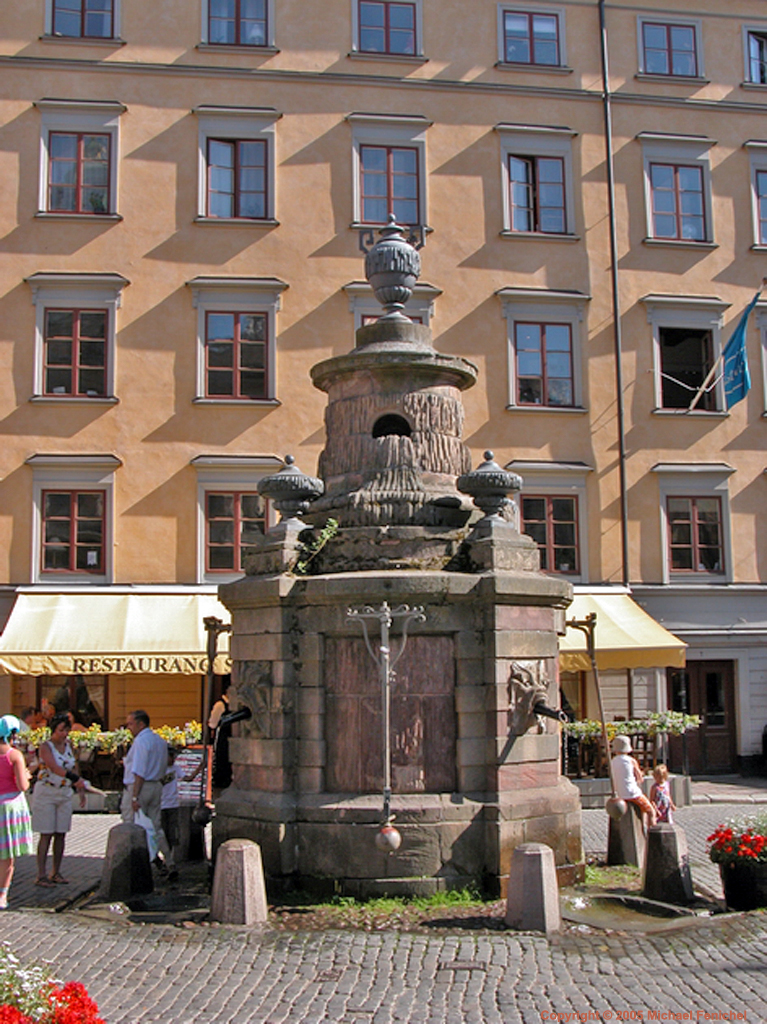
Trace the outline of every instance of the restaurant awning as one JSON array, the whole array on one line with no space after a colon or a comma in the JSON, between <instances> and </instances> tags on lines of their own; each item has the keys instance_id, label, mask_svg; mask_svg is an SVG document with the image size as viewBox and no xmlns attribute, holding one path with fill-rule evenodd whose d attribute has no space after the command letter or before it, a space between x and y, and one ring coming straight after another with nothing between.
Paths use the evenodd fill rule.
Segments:
<instances>
[{"instance_id":1,"label":"restaurant awning","mask_svg":"<svg viewBox=\"0 0 767 1024\"><path fill-rule=\"evenodd\" d=\"M202 618L212 615L229 623L229 613L214 594L101 592L97 593L19 593L0 641L0 673L30 675L204 674L207 669L207 638ZM228 635L221 633L215 671L222 674L229 672Z\"/></svg>"},{"instance_id":2,"label":"restaurant awning","mask_svg":"<svg viewBox=\"0 0 767 1024\"><path fill-rule=\"evenodd\" d=\"M626 593L592 594L575 594L573 602L566 611L566 619L584 620L589 613L596 612L595 642L597 666L600 670L614 670L665 667L684 667L686 645L649 615ZM559 668L564 671L589 671L591 666L587 652L585 634L579 630L567 627L565 635L560 638Z\"/></svg>"}]
</instances>

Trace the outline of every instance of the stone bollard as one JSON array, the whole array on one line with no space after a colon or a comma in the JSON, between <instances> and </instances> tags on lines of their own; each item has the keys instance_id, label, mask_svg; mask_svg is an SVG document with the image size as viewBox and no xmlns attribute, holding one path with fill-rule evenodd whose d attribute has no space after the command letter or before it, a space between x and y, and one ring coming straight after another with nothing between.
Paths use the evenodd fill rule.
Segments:
<instances>
[{"instance_id":1,"label":"stone bollard","mask_svg":"<svg viewBox=\"0 0 767 1024\"><path fill-rule=\"evenodd\" d=\"M607 865L631 865L640 866L644 863L645 845L645 836L642 824L642 813L636 805L628 802L626 813L619 820L609 819Z\"/></svg>"},{"instance_id":2,"label":"stone bollard","mask_svg":"<svg viewBox=\"0 0 767 1024\"><path fill-rule=\"evenodd\" d=\"M692 878L690 869L686 836L681 827L663 823L649 828L644 861L642 895L649 899L676 905L684 905L691 902L694 897Z\"/></svg>"},{"instance_id":3,"label":"stone bollard","mask_svg":"<svg viewBox=\"0 0 767 1024\"><path fill-rule=\"evenodd\" d=\"M98 897L104 900L117 901L126 901L136 896L151 893L154 887L149 859L145 830L139 826L131 823L123 823L113 827L109 832L107 845Z\"/></svg>"},{"instance_id":4,"label":"stone bollard","mask_svg":"<svg viewBox=\"0 0 767 1024\"><path fill-rule=\"evenodd\" d=\"M513 929L539 931L550 934L561 930L561 920L554 854L552 848L540 843L524 843L513 849L507 895L506 925Z\"/></svg>"},{"instance_id":5,"label":"stone bollard","mask_svg":"<svg viewBox=\"0 0 767 1024\"><path fill-rule=\"evenodd\" d=\"M218 848L214 875L211 906L211 920L223 923L250 925L267 921L267 903L260 846L254 842L246 839L232 839L225 842Z\"/></svg>"}]
</instances>

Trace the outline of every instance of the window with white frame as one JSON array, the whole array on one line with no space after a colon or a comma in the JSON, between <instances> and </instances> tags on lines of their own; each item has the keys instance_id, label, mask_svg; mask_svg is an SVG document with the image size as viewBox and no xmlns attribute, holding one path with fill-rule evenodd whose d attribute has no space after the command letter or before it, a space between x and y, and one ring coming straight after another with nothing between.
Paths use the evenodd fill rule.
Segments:
<instances>
[{"instance_id":1,"label":"window with white frame","mask_svg":"<svg viewBox=\"0 0 767 1024\"><path fill-rule=\"evenodd\" d=\"M33 584L64 579L67 583L102 584L111 582L113 577L113 475L122 462L113 455L51 455L37 454L26 460L33 470L32 564L31 575Z\"/></svg>"},{"instance_id":2,"label":"window with white frame","mask_svg":"<svg viewBox=\"0 0 767 1024\"><path fill-rule=\"evenodd\" d=\"M572 155L572 139L576 133L568 128L548 128L544 126L500 124L495 127L500 139L503 200L503 235L518 238L531 237L574 238L575 216Z\"/></svg>"},{"instance_id":3,"label":"window with white frame","mask_svg":"<svg viewBox=\"0 0 767 1024\"><path fill-rule=\"evenodd\" d=\"M581 331L585 308L590 296L575 292L561 292L538 289L506 288L497 292L507 324L509 387L508 409L561 411L582 409L581 357L582 347Z\"/></svg>"},{"instance_id":4,"label":"window with white frame","mask_svg":"<svg viewBox=\"0 0 767 1024\"><path fill-rule=\"evenodd\" d=\"M426 131L431 123L421 116L397 116L352 113L347 118L352 127L353 191L353 227L385 225L391 213L405 226L425 226L427 222L426 165L425 155Z\"/></svg>"},{"instance_id":5,"label":"window with white frame","mask_svg":"<svg viewBox=\"0 0 767 1024\"><path fill-rule=\"evenodd\" d=\"M645 304L648 322L652 330L655 382L655 412L669 411L680 412L692 411L703 413L720 412L724 409L721 376L710 374L721 351L721 333L724 313L730 305L715 298L687 296L649 295L640 300Z\"/></svg>"},{"instance_id":6,"label":"window with white frame","mask_svg":"<svg viewBox=\"0 0 767 1024\"><path fill-rule=\"evenodd\" d=\"M83 39L91 41L112 40L119 38L120 32L120 12L121 0L46 0L45 9L45 35L52 38Z\"/></svg>"},{"instance_id":7,"label":"window with white frame","mask_svg":"<svg viewBox=\"0 0 767 1024\"><path fill-rule=\"evenodd\" d=\"M417 58L423 56L422 0L352 0L352 56L359 55L386 58Z\"/></svg>"},{"instance_id":8,"label":"window with white frame","mask_svg":"<svg viewBox=\"0 0 767 1024\"><path fill-rule=\"evenodd\" d=\"M757 329L759 333L760 343L763 390L763 397L764 409L763 416L767 415L767 295L757 303L755 310L755 321Z\"/></svg>"},{"instance_id":9,"label":"window with white frame","mask_svg":"<svg viewBox=\"0 0 767 1024\"><path fill-rule=\"evenodd\" d=\"M661 540L663 551L663 582L729 582L732 578L732 561L728 480L734 469L725 463L708 464L698 463L657 463L651 471L657 475L660 496Z\"/></svg>"},{"instance_id":10,"label":"window with white frame","mask_svg":"<svg viewBox=\"0 0 767 1024\"><path fill-rule=\"evenodd\" d=\"M530 6L525 4L499 3L498 8L498 64L512 67L545 69L562 67L566 64L565 45L565 16L563 8Z\"/></svg>"},{"instance_id":11,"label":"window with white frame","mask_svg":"<svg viewBox=\"0 0 767 1024\"><path fill-rule=\"evenodd\" d=\"M701 41L702 23L698 20L639 16L638 23L639 69L641 74L674 78L701 78L703 74L703 58Z\"/></svg>"},{"instance_id":12,"label":"window with white frame","mask_svg":"<svg viewBox=\"0 0 767 1024\"><path fill-rule=\"evenodd\" d=\"M767 140L750 140L745 143L749 156L751 181L753 248L767 247Z\"/></svg>"},{"instance_id":13,"label":"window with white frame","mask_svg":"<svg viewBox=\"0 0 767 1024\"><path fill-rule=\"evenodd\" d=\"M683 136L644 132L636 136L642 146L644 170L646 217L646 242L653 244L690 245L713 243L713 217L711 197L711 173L709 152L715 141L701 136Z\"/></svg>"},{"instance_id":14,"label":"window with white frame","mask_svg":"<svg viewBox=\"0 0 767 1024\"><path fill-rule=\"evenodd\" d=\"M276 401L276 317L280 307L280 295L288 286L276 278L231 278L197 277L189 282L194 306L197 310L197 385L195 402L222 403L262 402L272 404Z\"/></svg>"},{"instance_id":15,"label":"window with white frame","mask_svg":"<svg viewBox=\"0 0 767 1024\"><path fill-rule=\"evenodd\" d=\"M578 581L585 581L588 577L588 517L586 513L587 478L592 468L581 462L545 462L514 460L506 467L522 476L523 486L517 498L520 512L520 530L535 540L540 552L540 566L543 571L566 575Z\"/></svg>"},{"instance_id":16,"label":"window with white frame","mask_svg":"<svg viewBox=\"0 0 767 1024\"><path fill-rule=\"evenodd\" d=\"M32 290L32 299L36 312L33 402L115 401L115 343L117 311L120 307L123 289L130 282L118 274L35 273L26 279Z\"/></svg>"},{"instance_id":17,"label":"window with white frame","mask_svg":"<svg viewBox=\"0 0 767 1024\"><path fill-rule=\"evenodd\" d=\"M343 290L348 296L350 312L354 315L354 329L376 321L383 313L382 307L375 297L371 287L367 282L354 281L344 286ZM433 317L436 298L442 294L441 290L425 282L417 282L403 312L414 322L429 326Z\"/></svg>"},{"instance_id":18,"label":"window with white frame","mask_svg":"<svg viewBox=\"0 0 767 1024\"><path fill-rule=\"evenodd\" d=\"M38 216L55 217L83 217L116 216L119 155L119 117L127 108L119 103L108 101L73 101L53 99L36 100L35 106L41 111L41 147Z\"/></svg>"},{"instance_id":19,"label":"window with white frame","mask_svg":"<svg viewBox=\"0 0 767 1024\"><path fill-rule=\"evenodd\" d=\"M268 503L258 494L257 485L262 477L281 468L283 462L272 456L223 456L199 455L191 461L197 473L197 570L198 582L226 582L242 575L247 557L256 547L259 537L269 528L271 514Z\"/></svg>"},{"instance_id":20,"label":"window with white frame","mask_svg":"<svg viewBox=\"0 0 767 1024\"><path fill-rule=\"evenodd\" d=\"M198 211L196 221L206 223L240 223L246 220L249 224L271 226L276 225L275 123L282 116L273 109L199 106L194 110L198 120Z\"/></svg>"},{"instance_id":21,"label":"window with white frame","mask_svg":"<svg viewBox=\"0 0 767 1024\"><path fill-rule=\"evenodd\" d=\"M743 26L744 44L745 81L750 84L767 85L767 25L760 26Z\"/></svg>"},{"instance_id":22,"label":"window with white frame","mask_svg":"<svg viewBox=\"0 0 767 1024\"><path fill-rule=\"evenodd\" d=\"M202 0L202 17L201 40L204 45L234 47L245 47L251 50L275 50L275 22L274 0Z\"/></svg>"}]
</instances>

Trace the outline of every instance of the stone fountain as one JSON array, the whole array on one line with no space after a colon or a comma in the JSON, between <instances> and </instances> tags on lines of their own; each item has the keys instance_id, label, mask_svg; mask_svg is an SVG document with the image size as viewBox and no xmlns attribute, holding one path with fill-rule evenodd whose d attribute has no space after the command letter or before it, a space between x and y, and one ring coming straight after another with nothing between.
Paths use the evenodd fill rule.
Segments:
<instances>
[{"instance_id":1,"label":"stone fountain","mask_svg":"<svg viewBox=\"0 0 767 1024\"><path fill-rule=\"evenodd\" d=\"M477 882L504 894L512 851L522 842L543 842L553 848L559 876L572 880L583 872L580 805L577 789L560 774L558 725L550 717L558 701L557 639L572 592L566 581L540 573L536 544L518 531L513 495L522 481L496 464L491 452L473 473L463 439L462 391L476 383L477 370L469 361L435 351L429 328L412 323L402 311L420 272L419 254L392 220L366 254L366 275L384 309L380 320L357 331L354 351L323 361L312 369L313 384L327 393L326 442L316 479L300 472L289 457L284 468L259 485L283 516L250 559L244 579L220 587L220 598L232 613L233 680L239 704L253 713L230 742L233 782L216 803L215 843L242 836L260 843L267 878L274 884L297 882L354 894L421 893ZM384 710L379 677L354 614L358 609L418 608L405 646L394 617L390 645L398 661L390 682L389 752L381 729ZM387 846L378 833L393 821L402 843ZM383 809L380 797L390 776L390 793Z\"/></svg>"}]
</instances>

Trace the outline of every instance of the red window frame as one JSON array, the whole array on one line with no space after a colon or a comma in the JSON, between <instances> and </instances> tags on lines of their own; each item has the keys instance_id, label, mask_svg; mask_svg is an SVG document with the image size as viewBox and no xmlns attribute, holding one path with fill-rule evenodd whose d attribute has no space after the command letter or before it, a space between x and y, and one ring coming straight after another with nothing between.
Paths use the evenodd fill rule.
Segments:
<instances>
[{"instance_id":1,"label":"red window frame","mask_svg":"<svg viewBox=\"0 0 767 1024\"><path fill-rule=\"evenodd\" d=\"M207 398L224 400L233 399L245 401L263 400L269 397L269 320L267 312L236 312L211 310L206 313L205 322L205 390ZM242 320L247 317L253 317L263 322L262 338L252 339L242 339ZM233 338L211 335L212 317L224 317L233 319ZM211 344L232 345L232 361L217 363L211 360ZM243 375L251 373L263 376L262 394L249 394L243 387ZM243 345L257 345L262 347L263 355L262 366L250 366L244 357ZM231 391L218 391L211 387L213 373L222 375L230 372L232 381Z\"/></svg>"},{"instance_id":2,"label":"red window frame","mask_svg":"<svg viewBox=\"0 0 767 1024\"><path fill-rule=\"evenodd\" d=\"M369 224L385 223L391 213L395 214L399 223L405 226L418 226L421 222L421 192L419 151L416 147L400 146L360 145L360 196L362 223ZM365 165L366 153L374 151L385 152L386 196L366 194L365 187L366 170ZM410 153L414 156L415 174L397 171L394 167L394 155L403 152ZM397 177L415 178L415 198L395 196ZM367 215L366 202L379 202L385 198L388 216L383 219L375 219ZM399 202L406 203L414 203L416 215L415 219L398 216L396 208ZM378 175L382 172L368 169L367 173Z\"/></svg>"},{"instance_id":3,"label":"red window frame","mask_svg":"<svg viewBox=\"0 0 767 1024\"><path fill-rule=\"evenodd\" d=\"M698 45L697 30L695 26L687 24L644 21L642 25L642 41L643 63L645 73L663 75L670 77L698 77L699 73L698 62ZM671 35L674 29L682 29L692 32L693 38L693 47L691 51L673 48ZM674 53L686 54L692 53L694 66L692 73L674 71ZM665 53L668 67L667 71L648 70L648 52L660 52ZM665 34L665 47L648 46L646 32L648 28L663 29Z\"/></svg>"},{"instance_id":4,"label":"red window frame","mask_svg":"<svg viewBox=\"0 0 767 1024\"><path fill-rule=\"evenodd\" d=\"M516 398L518 405L525 406L559 408L573 408L575 404L575 388L573 354L572 326L568 323L551 323L519 320L514 322L514 335ZM547 335L553 329L559 331L566 329L568 333L568 349L549 347ZM569 381L569 401L565 402L552 400L552 386L555 381ZM540 401L532 401L525 399L523 391L525 381L540 381ZM569 363L569 374L554 373L550 371L549 363L562 356L566 351ZM525 372L523 361L527 353L537 353L540 360L540 373ZM539 345L534 348L524 345L523 328L538 328Z\"/></svg>"},{"instance_id":5,"label":"red window frame","mask_svg":"<svg viewBox=\"0 0 767 1024\"><path fill-rule=\"evenodd\" d=\"M758 84L767 84L767 32L748 32L749 66L749 81Z\"/></svg>"},{"instance_id":6,"label":"red window frame","mask_svg":"<svg viewBox=\"0 0 767 1024\"><path fill-rule=\"evenodd\" d=\"M415 3L401 2L394 0L358 0L358 37L359 52L395 56L415 56L418 52L416 7ZM400 26L392 26L392 12L393 8L404 9L409 9L411 14L410 41L410 48L393 48L393 33L408 31ZM382 50L367 47L363 45L363 34L365 30L370 28L383 30L384 49ZM383 8L383 26L371 26L363 23L364 8Z\"/></svg>"},{"instance_id":7,"label":"red window frame","mask_svg":"<svg viewBox=\"0 0 767 1024\"><path fill-rule=\"evenodd\" d=\"M561 65L560 20L558 14L545 14L541 12L532 12L510 8L505 8L502 13L503 35L503 55L504 63L513 64L530 65L544 67L557 67ZM528 27L526 38L529 48L530 60L515 60L509 57L509 42L510 36L507 30L506 19L506 14L527 19ZM553 20L556 25L556 35L555 39L556 51L556 61L551 61L536 60L536 45L535 26L536 20L545 20Z\"/></svg>"},{"instance_id":8,"label":"red window frame","mask_svg":"<svg viewBox=\"0 0 767 1024\"><path fill-rule=\"evenodd\" d=\"M47 211L56 213L82 214L99 216L111 213L111 187L112 141L111 134L103 132L89 132L51 131L49 135L48 180ZM106 161L85 159L84 152L86 138L106 139L107 151ZM88 163L99 164L106 164L106 185L84 183L84 168ZM75 158L53 156L53 143L55 139L67 137L76 139L76 154ZM89 188L105 190L105 201L103 210L86 207L83 201L84 192ZM54 189L74 189L75 200L74 209L55 206L53 201ZM55 182L54 166L61 164L71 164L75 164L75 181L71 185L67 182Z\"/></svg>"},{"instance_id":9,"label":"red window frame","mask_svg":"<svg viewBox=\"0 0 767 1024\"><path fill-rule=\"evenodd\" d=\"M571 495L522 495L521 501L522 513L522 531L532 537L538 545L541 556L541 570L564 575L579 575L580 557L578 539L578 497ZM525 503L536 501L544 503L544 518L525 517ZM574 553L574 567L565 569L557 567L557 553L571 549ZM555 517L555 504L564 502L572 503L572 513L568 519ZM557 534L557 526L572 527L573 542L565 544Z\"/></svg>"},{"instance_id":10,"label":"red window frame","mask_svg":"<svg viewBox=\"0 0 767 1024\"><path fill-rule=\"evenodd\" d=\"M50 396L63 395L69 397L103 397L107 396L109 315L107 310L97 309L46 308L44 320L43 353L43 394ZM103 317L103 337L99 338L82 337L82 315L98 315ZM49 327L51 315L57 313L72 314L72 335L52 335ZM55 361L51 358L51 346L57 342L69 342L71 346L69 362ZM102 360L100 364L83 362L83 351L86 346L95 346L99 344L102 349ZM70 375L69 389L65 391L55 390L62 385L51 386L51 377L58 371L69 369ZM82 386L84 377L90 371L100 371L103 382L100 390Z\"/></svg>"},{"instance_id":11,"label":"red window frame","mask_svg":"<svg viewBox=\"0 0 767 1024\"><path fill-rule=\"evenodd\" d=\"M568 234L566 198L565 161L563 157L526 156L517 154L508 154L509 191L511 214L510 230L525 233ZM553 170L555 166L559 168L559 178L548 181L541 178L544 168ZM545 219L551 215L551 211L557 211L560 227L547 224ZM549 193L557 189L561 189L561 202L552 202ZM518 178L518 171L525 169L525 178ZM527 227L518 226L526 221Z\"/></svg>"},{"instance_id":12,"label":"red window frame","mask_svg":"<svg viewBox=\"0 0 767 1024\"><path fill-rule=\"evenodd\" d=\"M58 16L62 17L75 13L71 8L61 9L57 0L53 0L53 14L52 27L53 35L71 38L102 38L107 39L114 38L114 0L106 0L107 7L90 7L90 0L80 0L80 32L76 35L67 35L60 30ZM98 34L94 35L86 32L87 18L90 13L103 14L106 10L109 14L109 30L107 34Z\"/></svg>"},{"instance_id":13,"label":"red window frame","mask_svg":"<svg viewBox=\"0 0 767 1024\"><path fill-rule=\"evenodd\" d=\"M266 528L267 504L255 491L210 490L205 492L205 571L209 574L243 572L243 548L250 546L242 544L242 531L245 523L261 523L263 533ZM211 498L222 498L232 498L232 516L211 514ZM262 515L257 517L253 516L242 516L242 501L244 497L250 498L257 497L262 507ZM232 523L231 540L216 542L211 538L216 523ZM211 556L213 551L232 550L232 566L213 566Z\"/></svg>"},{"instance_id":14,"label":"red window frame","mask_svg":"<svg viewBox=\"0 0 767 1024\"><path fill-rule=\"evenodd\" d=\"M767 171L757 169L755 177L755 183L757 206L757 213L759 229L759 244L763 245L767 244Z\"/></svg>"},{"instance_id":15,"label":"red window frame","mask_svg":"<svg viewBox=\"0 0 767 1024\"><path fill-rule=\"evenodd\" d=\"M265 139L248 139L208 138L207 143L207 206L206 215L212 218L254 220L264 220L268 218L270 198L269 194L268 165L269 155L268 144ZM228 147L232 153L232 191L213 187L213 180L218 169L229 170L229 168L214 163L211 154L213 145ZM263 170L263 189L243 189L242 184L242 174L249 168ZM243 196L262 196L263 214L259 216L252 216L242 212ZM232 212L223 218L212 211L212 198L217 195L231 196ZM262 161L258 163L243 164L241 148L243 145L257 146L262 156Z\"/></svg>"},{"instance_id":16,"label":"red window frame","mask_svg":"<svg viewBox=\"0 0 767 1024\"><path fill-rule=\"evenodd\" d=\"M234 0L235 10L232 18L216 16L213 12L214 8L213 1L209 0L208 7L208 42L214 45L228 45L253 47L257 48L268 46L269 37L268 10L268 0L263 0L263 18L243 18L242 9L242 0ZM263 43L255 43L243 40L243 21L263 24ZM214 40L213 26L215 22L229 22L234 21L234 39L230 41Z\"/></svg>"},{"instance_id":17,"label":"red window frame","mask_svg":"<svg viewBox=\"0 0 767 1024\"><path fill-rule=\"evenodd\" d=\"M105 571L105 549L107 496L104 490L94 489L72 490L51 489L41 492L41 574L52 575L68 573L104 575ZM47 505L48 498L55 495L69 498L69 514L48 514ZM96 496L101 498L101 512L99 516L81 514L80 499ZM46 566L46 555L56 549L67 549L67 562L65 566L51 568ZM86 523L100 523L100 540L99 544L82 539ZM55 523L66 537L49 539L49 527ZM92 566L87 565L89 550L98 550L97 562ZM85 551L85 565L78 565L80 552Z\"/></svg>"},{"instance_id":18,"label":"red window frame","mask_svg":"<svg viewBox=\"0 0 767 1024\"><path fill-rule=\"evenodd\" d=\"M699 573L721 575L725 573L721 499L717 496L682 496L674 495L666 497L667 524L669 552L669 571L673 574ZM711 568L700 561L703 552L717 552L719 568ZM675 502L680 506L686 502L688 514L685 518L679 514L672 519L672 506ZM704 502L710 506L709 511L715 510L715 520L702 518L703 509L701 507ZM706 528L714 526L716 533L716 543L711 543L705 536ZM691 553L687 565L679 565L679 555L682 551ZM684 524L688 524L689 540L679 540L685 535Z\"/></svg>"},{"instance_id":19,"label":"red window frame","mask_svg":"<svg viewBox=\"0 0 767 1024\"><path fill-rule=\"evenodd\" d=\"M702 167L694 164L680 164L654 160L649 166L651 199L652 199L652 220L653 238L686 241L705 241L708 237L705 196L705 182ZM671 169L673 176L673 187L669 189L657 185L653 179L654 170L663 168ZM695 171L701 188L695 190L681 188L680 171ZM682 194L700 194L700 214L683 210ZM659 234L657 217L674 217L675 235ZM660 194L674 193L674 211L658 210L657 204ZM701 230L699 236L684 235L684 223L693 218L701 221Z\"/></svg>"}]
</instances>

